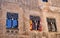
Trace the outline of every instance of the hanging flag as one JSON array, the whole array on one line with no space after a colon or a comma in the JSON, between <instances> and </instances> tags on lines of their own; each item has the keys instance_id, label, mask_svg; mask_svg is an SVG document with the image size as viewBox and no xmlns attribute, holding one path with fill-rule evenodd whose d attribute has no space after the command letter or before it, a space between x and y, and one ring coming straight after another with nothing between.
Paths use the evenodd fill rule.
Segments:
<instances>
[{"instance_id":1,"label":"hanging flag","mask_svg":"<svg viewBox=\"0 0 60 38\"><path fill-rule=\"evenodd\" d=\"M17 21L18 20L13 20L13 24L12 28L16 28L18 26Z\"/></svg>"},{"instance_id":2,"label":"hanging flag","mask_svg":"<svg viewBox=\"0 0 60 38\"><path fill-rule=\"evenodd\" d=\"M7 28L11 28L11 19L7 19L6 22L6 26Z\"/></svg>"},{"instance_id":3,"label":"hanging flag","mask_svg":"<svg viewBox=\"0 0 60 38\"><path fill-rule=\"evenodd\" d=\"M42 25L41 24L42 20L40 18L40 22L39 31L42 31Z\"/></svg>"},{"instance_id":4,"label":"hanging flag","mask_svg":"<svg viewBox=\"0 0 60 38\"><path fill-rule=\"evenodd\" d=\"M32 20L30 20L30 30L32 30Z\"/></svg>"}]
</instances>

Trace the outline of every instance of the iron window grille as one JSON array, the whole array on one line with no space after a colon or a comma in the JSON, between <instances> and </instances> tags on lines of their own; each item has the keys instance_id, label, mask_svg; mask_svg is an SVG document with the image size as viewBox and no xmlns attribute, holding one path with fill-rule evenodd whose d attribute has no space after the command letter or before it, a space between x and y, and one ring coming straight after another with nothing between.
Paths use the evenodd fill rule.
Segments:
<instances>
[{"instance_id":1,"label":"iron window grille","mask_svg":"<svg viewBox=\"0 0 60 38\"><path fill-rule=\"evenodd\" d=\"M41 27L40 21L40 17L38 16L34 16L30 15L30 30L41 30L40 26Z\"/></svg>"},{"instance_id":2,"label":"iron window grille","mask_svg":"<svg viewBox=\"0 0 60 38\"><path fill-rule=\"evenodd\" d=\"M9 29L14 29L18 28L18 14L16 13L9 13L8 11L7 15L6 24L6 28Z\"/></svg>"},{"instance_id":3,"label":"iron window grille","mask_svg":"<svg viewBox=\"0 0 60 38\"><path fill-rule=\"evenodd\" d=\"M55 18L47 18L47 23L49 32L56 32L57 31L56 22Z\"/></svg>"}]
</instances>

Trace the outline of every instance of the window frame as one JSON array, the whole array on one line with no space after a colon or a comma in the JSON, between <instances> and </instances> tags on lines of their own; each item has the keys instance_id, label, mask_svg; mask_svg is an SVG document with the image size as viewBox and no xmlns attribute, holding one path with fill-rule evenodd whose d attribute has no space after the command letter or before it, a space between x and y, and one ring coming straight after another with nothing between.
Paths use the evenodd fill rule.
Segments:
<instances>
[{"instance_id":1,"label":"window frame","mask_svg":"<svg viewBox=\"0 0 60 38\"><path fill-rule=\"evenodd\" d=\"M48 0L41 0L44 2L48 2Z\"/></svg>"},{"instance_id":2,"label":"window frame","mask_svg":"<svg viewBox=\"0 0 60 38\"><path fill-rule=\"evenodd\" d=\"M18 13L10 13L10 12L7 12L7 17L6 17L7 19L6 20L11 19L11 28L8 28L6 27L6 29L18 29ZM13 20L16 20L17 21L17 27L16 28L13 28ZM17 15L16 17L14 18L14 15L13 14ZM10 17L9 17L9 14L10 14ZM10 18L10 17L12 17ZM7 22L6 23L7 24ZM7 26L7 25L6 25ZM16 25L15 26L16 26Z\"/></svg>"},{"instance_id":3,"label":"window frame","mask_svg":"<svg viewBox=\"0 0 60 38\"><path fill-rule=\"evenodd\" d=\"M30 30L41 31L40 25L41 26L41 20L40 20L41 18L39 16L30 15L30 27L31 29ZM38 19L38 23L40 24L36 26L35 24L33 25L33 22L32 21L35 20L36 21ZM31 17L31 16L33 16ZM35 18L34 18L35 17ZM39 18L39 19L38 18ZM34 28L33 28L34 27ZM36 27L36 28L35 28Z\"/></svg>"},{"instance_id":4,"label":"window frame","mask_svg":"<svg viewBox=\"0 0 60 38\"><path fill-rule=\"evenodd\" d=\"M57 25L56 25L56 19L55 18L47 18L47 25L48 25L48 30L49 32L57 32ZM54 31L51 30L56 29ZM55 25L53 26L53 25ZM53 24L53 25L52 24Z\"/></svg>"}]
</instances>

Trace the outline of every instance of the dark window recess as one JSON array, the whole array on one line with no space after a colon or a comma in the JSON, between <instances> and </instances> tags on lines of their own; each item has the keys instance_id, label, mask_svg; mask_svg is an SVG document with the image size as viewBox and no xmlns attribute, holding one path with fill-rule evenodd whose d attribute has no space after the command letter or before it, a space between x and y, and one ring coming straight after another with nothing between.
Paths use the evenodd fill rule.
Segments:
<instances>
[{"instance_id":1,"label":"dark window recess","mask_svg":"<svg viewBox=\"0 0 60 38\"><path fill-rule=\"evenodd\" d=\"M38 16L32 16L31 14L30 19L30 30L40 30L40 17Z\"/></svg>"},{"instance_id":2,"label":"dark window recess","mask_svg":"<svg viewBox=\"0 0 60 38\"><path fill-rule=\"evenodd\" d=\"M7 30L7 34L8 33L11 31Z\"/></svg>"},{"instance_id":3,"label":"dark window recess","mask_svg":"<svg viewBox=\"0 0 60 38\"><path fill-rule=\"evenodd\" d=\"M6 28L9 29L14 28L18 28L18 14L16 13L7 13L6 25Z\"/></svg>"},{"instance_id":4,"label":"dark window recess","mask_svg":"<svg viewBox=\"0 0 60 38\"><path fill-rule=\"evenodd\" d=\"M44 2L48 2L48 0L41 0Z\"/></svg>"},{"instance_id":5,"label":"dark window recess","mask_svg":"<svg viewBox=\"0 0 60 38\"><path fill-rule=\"evenodd\" d=\"M56 24L56 20L53 18L47 18L47 20L48 28L49 32L56 32L57 30Z\"/></svg>"}]
</instances>

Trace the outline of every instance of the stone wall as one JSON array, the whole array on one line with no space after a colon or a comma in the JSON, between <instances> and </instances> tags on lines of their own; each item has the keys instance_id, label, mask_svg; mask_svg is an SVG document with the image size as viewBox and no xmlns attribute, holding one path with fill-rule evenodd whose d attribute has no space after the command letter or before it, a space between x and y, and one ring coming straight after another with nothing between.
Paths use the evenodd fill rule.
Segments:
<instances>
[{"instance_id":1,"label":"stone wall","mask_svg":"<svg viewBox=\"0 0 60 38\"><path fill-rule=\"evenodd\" d=\"M11 2L11 0L10 1L9 3L8 0L7 0L2 3L2 8L1 6L2 10L1 12L0 10L0 38L52 38L53 37L54 38L56 33L60 32L60 14L58 12L54 12L53 10L53 12L49 9L47 9L48 7L42 9L37 7L39 4L38 5L37 0L19 0L19 1L15 3L16 2ZM11 29L9 33L7 33L6 24L6 16L7 12L16 13L18 13L18 16L19 20L18 18L19 24L18 23L19 26L18 28L19 30L18 29L16 34L15 32L16 30L13 30L13 33L10 32L12 31ZM42 31L31 31L30 28L30 22L29 24L30 18L29 17L30 15L39 16L41 19ZM55 18L56 20L57 28L57 32L51 32L53 33L48 32L48 27L46 19L47 17L51 18ZM13 0L15 1L17 0ZM20 2L22 3L19 3ZM38 9L35 9L36 8ZM47 10L47 11L46 12L46 10Z\"/></svg>"},{"instance_id":2,"label":"stone wall","mask_svg":"<svg viewBox=\"0 0 60 38\"><path fill-rule=\"evenodd\" d=\"M51 0L51 5L55 7L60 7L60 0Z\"/></svg>"}]
</instances>

